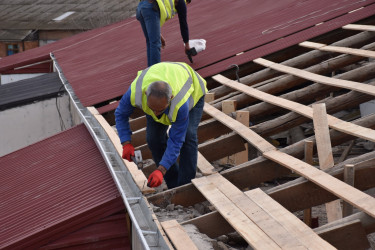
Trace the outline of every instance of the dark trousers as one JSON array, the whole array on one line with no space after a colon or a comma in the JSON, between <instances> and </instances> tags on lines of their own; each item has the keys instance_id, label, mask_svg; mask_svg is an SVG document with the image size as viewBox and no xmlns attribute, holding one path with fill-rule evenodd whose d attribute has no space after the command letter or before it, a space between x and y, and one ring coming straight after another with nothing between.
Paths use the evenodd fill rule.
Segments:
<instances>
[{"instance_id":1,"label":"dark trousers","mask_svg":"<svg viewBox=\"0 0 375 250\"><path fill-rule=\"evenodd\" d=\"M154 64L161 62L161 57L160 53L161 45L160 22L160 12L155 9L156 0L155 2L144 1L140 1L138 5L136 12L136 19L140 22L146 41L147 53L147 57L148 67Z\"/></svg>"},{"instance_id":2,"label":"dark trousers","mask_svg":"<svg viewBox=\"0 0 375 250\"><path fill-rule=\"evenodd\" d=\"M197 129L202 116L204 104L204 96L197 103L195 107L189 112L189 123L186 135L185 140L180 151L179 162L174 163L163 177L169 189L186 184L195 178L196 173L198 150L198 146ZM168 137L167 132L168 126L154 121L151 116L147 115L147 142L152 154L154 162L158 166L166 149Z\"/></svg>"}]
</instances>

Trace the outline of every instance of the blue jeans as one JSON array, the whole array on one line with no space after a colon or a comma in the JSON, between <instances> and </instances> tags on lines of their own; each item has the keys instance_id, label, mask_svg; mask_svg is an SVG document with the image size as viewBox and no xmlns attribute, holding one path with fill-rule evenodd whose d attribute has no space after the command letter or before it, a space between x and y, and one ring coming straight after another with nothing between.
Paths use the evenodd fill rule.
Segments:
<instances>
[{"instance_id":1,"label":"blue jeans","mask_svg":"<svg viewBox=\"0 0 375 250\"><path fill-rule=\"evenodd\" d=\"M161 62L161 58L160 54L161 46L160 22L160 12L153 8L154 4L147 1L140 1L137 7L136 14L136 19L140 22L144 35L146 39L147 53L147 57L148 67L154 64ZM155 3L156 5L156 0Z\"/></svg>"},{"instance_id":2,"label":"blue jeans","mask_svg":"<svg viewBox=\"0 0 375 250\"><path fill-rule=\"evenodd\" d=\"M197 129L202 116L204 103L204 98L203 96L189 113L189 122L186 135L185 140L180 151L179 162L174 163L163 177L169 189L186 184L195 178L196 172L198 152L198 146ZM147 142L152 154L153 159L157 167L162 158L167 146L167 142L168 138L167 133L168 126L154 121L152 117L146 114L147 120Z\"/></svg>"}]
</instances>

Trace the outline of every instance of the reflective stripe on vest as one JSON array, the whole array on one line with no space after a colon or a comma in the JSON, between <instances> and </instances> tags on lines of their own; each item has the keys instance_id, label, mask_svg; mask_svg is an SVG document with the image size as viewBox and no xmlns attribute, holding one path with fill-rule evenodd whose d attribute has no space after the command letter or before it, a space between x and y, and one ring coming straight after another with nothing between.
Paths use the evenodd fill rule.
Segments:
<instances>
[{"instance_id":1,"label":"reflective stripe on vest","mask_svg":"<svg viewBox=\"0 0 375 250\"><path fill-rule=\"evenodd\" d=\"M158 4L160 12L160 27L162 27L166 21L172 18L177 12L175 5L175 1L174 0L155 0ZM184 0L185 4L186 6L188 1ZM166 6L166 1L168 1L167 3L167 5ZM169 1L169 6L168 8L168 3Z\"/></svg>"},{"instance_id":2,"label":"reflective stripe on vest","mask_svg":"<svg viewBox=\"0 0 375 250\"><path fill-rule=\"evenodd\" d=\"M135 99L135 104L138 108L142 109L142 85L143 79L145 75L149 69L150 68L146 68L146 69L142 71L141 75L139 76L136 84Z\"/></svg>"},{"instance_id":3,"label":"reflective stripe on vest","mask_svg":"<svg viewBox=\"0 0 375 250\"><path fill-rule=\"evenodd\" d=\"M169 111L167 116L171 122L173 118L174 111L179 102L183 99L191 87L193 80L189 71L183 64L171 62L171 63L176 64L184 68L186 72L187 72L189 76L188 78L182 87L177 94L171 101ZM143 96L142 90L143 80L145 76L149 69L148 67L147 69L143 70L136 82L135 91L135 104L138 108L143 109L142 106L142 94ZM199 81L200 86L202 90L203 95L206 95L205 86L202 80L199 75L195 72L194 72ZM189 99L189 112L194 106L194 100L192 96L190 96Z\"/></svg>"}]
</instances>

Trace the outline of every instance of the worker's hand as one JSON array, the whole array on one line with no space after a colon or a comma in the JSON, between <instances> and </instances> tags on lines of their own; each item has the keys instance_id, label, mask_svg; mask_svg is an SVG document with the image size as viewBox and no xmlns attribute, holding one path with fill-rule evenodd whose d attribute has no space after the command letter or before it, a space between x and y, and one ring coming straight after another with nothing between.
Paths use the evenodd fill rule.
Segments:
<instances>
[{"instance_id":1,"label":"worker's hand","mask_svg":"<svg viewBox=\"0 0 375 250\"><path fill-rule=\"evenodd\" d=\"M187 43L183 44L185 45L185 52L189 51L190 50L190 46L188 41Z\"/></svg>"},{"instance_id":2,"label":"worker's hand","mask_svg":"<svg viewBox=\"0 0 375 250\"><path fill-rule=\"evenodd\" d=\"M130 143L123 145L123 151L122 158L128 160L128 161L132 161L131 156L135 156L134 149L133 145Z\"/></svg>"},{"instance_id":3,"label":"worker's hand","mask_svg":"<svg viewBox=\"0 0 375 250\"><path fill-rule=\"evenodd\" d=\"M158 169L157 169L151 173L148 179L147 187L157 187L161 185L163 180L163 176L162 172Z\"/></svg>"},{"instance_id":4,"label":"worker's hand","mask_svg":"<svg viewBox=\"0 0 375 250\"><path fill-rule=\"evenodd\" d=\"M166 41L162 35L161 36L161 48L164 49L166 45Z\"/></svg>"}]
</instances>

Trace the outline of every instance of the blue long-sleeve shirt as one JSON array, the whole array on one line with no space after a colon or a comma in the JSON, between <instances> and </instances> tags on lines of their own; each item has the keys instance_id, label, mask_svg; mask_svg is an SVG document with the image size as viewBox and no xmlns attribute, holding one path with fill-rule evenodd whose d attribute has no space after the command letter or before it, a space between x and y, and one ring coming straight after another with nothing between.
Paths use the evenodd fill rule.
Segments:
<instances>
[{"instance_id":1,"label":"blue long-sleeve shirt","mask_svg":"<svg viewBox=\"0 0 375 250\"><path fill-rule=\"evenodd\" d=\"M178 0L176 7L177 12L179 20L181 36L182 36L184 43L187 43L189 40L189 31L187 21L187 11L186 4L184 0Z\"/></svg>"},{"instance_id":2,"label":"blue long-sleeve shirt","mask_svg":"<svg viewBox=\"0 0 375 250\"><path fill-rule=\"evenodd\" d=\"M167 143L167 147L165 152L159 164L163 166L168 170L176 161L178 157L183 143L185 139L186 134L189 121L189 100L180 107L177 115L176 120L172 125L169 131L169 137ZM116 126L120 139L121 143L131 140L132 131L130 130L129 119L130 115L134 112L135 107L131 105L130 97L131 95L131 89L130 87L121 99L119 104L115 112L115 116ZM168 107L164 112L167 115L169 111Z\"/></svg>"}]
</instances>

